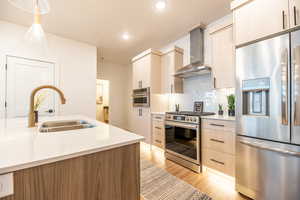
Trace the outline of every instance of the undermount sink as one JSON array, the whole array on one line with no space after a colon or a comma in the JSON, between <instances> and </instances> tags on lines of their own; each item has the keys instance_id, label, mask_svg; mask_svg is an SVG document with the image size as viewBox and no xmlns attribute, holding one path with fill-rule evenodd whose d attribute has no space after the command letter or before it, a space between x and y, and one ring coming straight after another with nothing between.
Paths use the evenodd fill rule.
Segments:
<instances>
[{"instance_id":1,"label":"undermount sink","mask_svg":"<svg viewBox=\"0 0 300 200\"><path fill-rule=\"evenodd\" d=\"M42 123L40 127L39 132L43 133L52 132L56 132L65 131L83 129L96 127L94 125L87 122L88 121L80 120L64 120L62 121L51 121Z\"/></svg>"}]
</instances>

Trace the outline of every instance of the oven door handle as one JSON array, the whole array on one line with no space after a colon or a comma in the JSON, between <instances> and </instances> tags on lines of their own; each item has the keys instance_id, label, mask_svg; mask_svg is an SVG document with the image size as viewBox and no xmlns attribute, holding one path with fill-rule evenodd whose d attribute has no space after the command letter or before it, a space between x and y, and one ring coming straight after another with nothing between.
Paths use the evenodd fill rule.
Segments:
<instances>
[{"instance_id":1,"label":"oven door handle","mask_svg":"<svg viewBox=\"0 0 300 200\"><path fill-rule=\"evenodd\" d=\"M198 129L199 126L197 125L193 125L181 123L171 122L165 122L165 125L174 126L183 128L194 129Z\"/></svg>"}]
</instances>

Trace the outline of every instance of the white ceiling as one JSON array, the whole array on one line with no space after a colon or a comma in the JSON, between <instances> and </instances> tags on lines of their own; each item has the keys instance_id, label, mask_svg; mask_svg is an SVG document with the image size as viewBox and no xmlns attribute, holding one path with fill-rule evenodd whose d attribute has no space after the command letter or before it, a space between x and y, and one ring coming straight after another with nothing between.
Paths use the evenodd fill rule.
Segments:
<instances>
[{"instance_id":1,"label":"white ceiling","mask_svg":"<svg viewBox=\"0 0 300 200\"><path fill-rule=\"evenodd\" d=\"M140 52L149 48L158 48L188 33L191 27L201 23L208 24L213 21L224 16L230 12L230 4L231 0L167 0L167 8L162 12L156 11L154 7L155 0L49 0L51 7L51 12L42 18L42 23L45 31L65 37L95 45L99 48L101 55L107 60L119 63L126 63L134 56ZM6 0L0 0L0 19L6 20L15 23L28 26L32 23L32 15L14 7ZM128 32L131 37L129 41L124 41L121 36L123 32Z\"/></svg>"}]
</instances>

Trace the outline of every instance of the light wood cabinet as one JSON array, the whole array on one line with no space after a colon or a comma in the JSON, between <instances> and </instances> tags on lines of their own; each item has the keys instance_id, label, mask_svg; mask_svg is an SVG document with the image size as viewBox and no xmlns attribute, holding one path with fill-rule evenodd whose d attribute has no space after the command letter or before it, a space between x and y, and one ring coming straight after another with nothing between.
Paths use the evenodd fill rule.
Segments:
<instances>
[{"instance_id":1,"label":"light wood cabinet","mask_svg":"<svg viewBox=\"0 0 300 200\"><path fill-rule=\"evenodd\" d=\"M235 83L234 58L234 50L233 33L233 29L232 24L215 31L211 33L210 32L211 37L212 47L212 65L214 77L214 87L218 89L223 88L231 88L235 87Z\"/></svg>"},{"instance_id":2,"label":"light wood cabinet","mask_svg":"<svg viewBox=\"0 0 300 200\"><path fill-rule=\"evenodd\" d=\"M208 119L202 119L202 158L203 164L207 167L214 169L231 176L235 175L235 121L216 120Z\"/></svg>"},{"instance_id":3,"label":"light wood cabinet","mask_svg":"<svg viewBox=\"0 0 300 200\"><path fill-rule=\"evenodd\" d=\"M150 87L150 92L153 93L160 93L161 91L161 75L160 77L161 71L161 53L153 50L149 49L132 59L133 75L133 89L136 89Z\"/></svg>"},{"instance_id":4,"label":"light wood cabinet","mask_svg":"<svg viewBox=\"0 0 300 200\"><path fill-rule=\"evenodd\" d=\"M0 198L0 200L101 200L140 200L140 145L137 143L96 153L47 164L14 172L14 177L13 184L14 194L7 197Z\"/></svg>"},{"instance_id":5,"label":"light wood cabinet","mask_svg":"<svg viewBox=\"0 0 300 200\"><path fill-rule=\"evenodd\" d=\"M175 71L182 67L183 67L183 49L176 47L175 48L168 52L163 55L162 54L161 63L161 71L162 89L162 93L183 93L183 80L179 78L174 77Z\"/></svg>"},{"instance_id":6,"label":"light wood cabinet","mask_svg":"<svg viewBox=\"0 0 300 200\"><path fill-rule=\"evenodd\" d=\"M165 139L164 122L164 115L160 114L152 114L152 145L154 145L160 148L164 149L165 147Z\"/></svg>"},{"instance_id":7,"label":"light wood cabinet","mask_svg":"<svg viewBox=\"0 0 300 200\"><path fill-rule=\"evenodd\" d=\"M242 44L262 38L285 30L289 29L292 21L290 16L291 10L289 10L289 0L251 0L245 1L241 1L243 5L238 6L238 4L232 7L234 16L235 32L235 44L238 45ZM241 0L234 0L239 1Z\"/></svg>"}]
</instances>

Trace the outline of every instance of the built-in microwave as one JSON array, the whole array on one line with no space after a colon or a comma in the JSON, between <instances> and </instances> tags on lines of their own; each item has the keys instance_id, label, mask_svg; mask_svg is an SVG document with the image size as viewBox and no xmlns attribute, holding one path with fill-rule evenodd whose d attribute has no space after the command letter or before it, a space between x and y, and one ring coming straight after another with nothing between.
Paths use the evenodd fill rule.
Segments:
<instances>
[{"instance_id":1,"label":"built-in microwave","mask_svg":"<svg viewBox=\"0 0 300 200\"><path fill-rule=\"evenodd\" d=\"M146 88L137 89L133 90L133 106L136 107L150 107L150 87Z\"/></svg>"}]
</instances>

